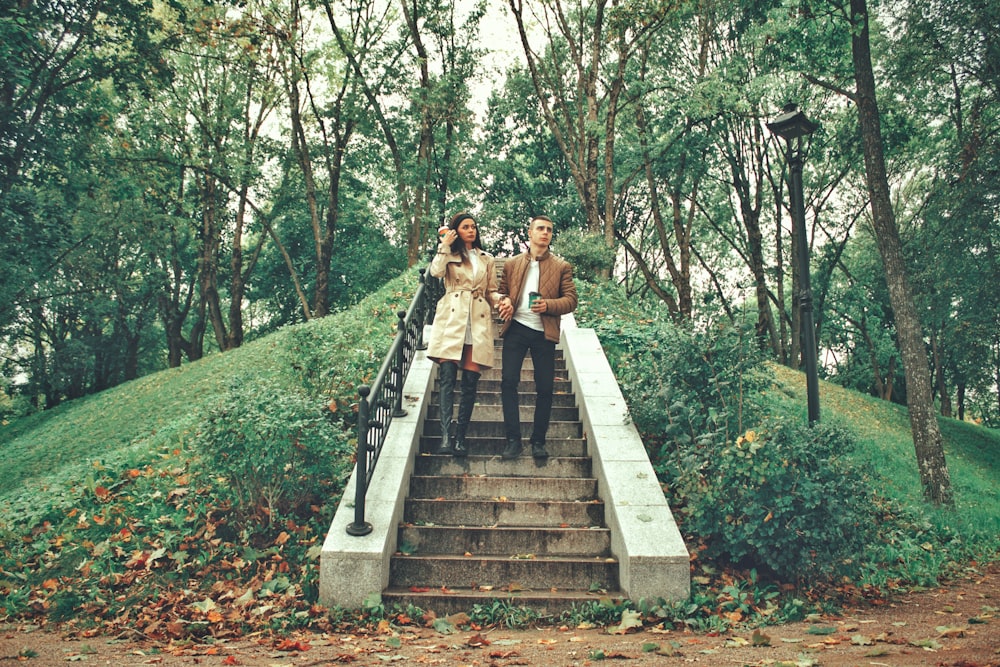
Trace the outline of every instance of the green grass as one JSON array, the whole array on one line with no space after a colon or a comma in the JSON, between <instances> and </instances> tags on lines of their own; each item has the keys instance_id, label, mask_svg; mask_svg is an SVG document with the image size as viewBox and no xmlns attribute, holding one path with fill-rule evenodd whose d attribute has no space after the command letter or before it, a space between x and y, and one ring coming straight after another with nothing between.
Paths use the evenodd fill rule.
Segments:
<instances>
[{"instance_id":1,"label":"green grass","mask_svg":"<svg viewBox=\"0 0 1000 667\"><path fill-rule=\"evenodd\" d=\"M854 456L876 475L881 486L877 491L907 508L918 517L972 545L971 558L995 554L1000 525L1000 433L972 423L938 417L955 500L954 508L935 508L923 500L908 416L905 408L825 382L820 382L821 420L842 425L857 434L859 448ZM804 414L807 410L804 374L774 364L775 390L769 398L776 412Z\"/></svg>"},{"instance_id":2,"label":"green grass","mask_svg":"<svg viewBox=\"0 0 1000 667\"><path fill-rule=\"evenodd\" d=\"M231 377L249 370L277 377L289 390L308 391L317 401L338 400L341 406L357 400L356 386L372 379L396 332L396 311L407 306L416 285L416 272L407 272L344 313L285 329L224 354L216 354L194 362L153 374L89 397L71 401L0 427L0 447L4 471L0 479L0 532L9 527L9 521L30 525L33 517L48 516L52 510L73 506L81 484L85 485L97 469L142 467L174 450L187 450L208 413L217 404Z\"/></svg>"}]
</instances>

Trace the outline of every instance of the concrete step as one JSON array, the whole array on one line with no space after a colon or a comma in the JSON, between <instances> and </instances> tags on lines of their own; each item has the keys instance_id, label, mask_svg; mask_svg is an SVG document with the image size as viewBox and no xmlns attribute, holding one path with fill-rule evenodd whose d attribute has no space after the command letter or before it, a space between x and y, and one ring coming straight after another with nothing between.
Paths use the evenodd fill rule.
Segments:
<instances>
[{"instance_id":1,"label":"concrete step","mask_svg":"<svg viewBox=\"0 0 1000 667\"><path fill-rule=\"evenodd\" d=\"M493 380L500 381L502 378L502 369L498 366L485 370L481 375L481 381ZM534 377L534 370L526 366L522 368L519 377L522 391L524 391L524 383L529 382L533 383ZM564 369L557 368L554 378L555 383L570 383L569 377ZM437 388L437 378L435 375L435 388Z\"/></svg>"},{"instance_id":2,"label":"concrete step","mask_svg":"<svg viewBox=\"0 0 1000 667\"><path fill-rule=\"evenodd\" d=\"M595 478L495 477L458 475L452 476L435 476L413 475L410 480L410 490L409 494L411 498L456 498L494 500L545 500L558 499L564 501L588 501L594 499L597 493L597 482Z\"/></svg>"},{"instance_id":3,"label":"concrete step","mask_svg":"<svg viewBox=\"0 0 1000 667\"><path fill-rule=\"evenodd\" d=\"M474 406L471 419L486 422L503 422L502 405L477 404ZM576 422L579 418L579 409L574 405L554 405L550 415L551 422ZM519 415L522 421L532 422L536 411L533 402L529 403L525 401L519 405ZM434 403L428 408L427 421L440 421L440 411L439 404ZM457 414L458 397L456 397L456 405L453 409L453 416Z\"/></svg>"},{"instance_id":4,"label":"concrete step","mask_svg":"<svg viewBox=\"0 0 1000 667\"><path fill-rule=\"evenodd\" d=\"M396 605L403 607L410 605L434 612L439 617L462 612L468 612L476 606L490 607L498 602L532 609L544 616L558 616L561 612L608 598L621 599L626 597L622 591L551 589L530 590L516 584L511 584L503 587L484 590L480 587L473 588L452 586L442 587L393 586L382 591L382 599L388 605Z\"/></svg>"},{"instance_id":5,"label":"concrete step","mask_svg":"<svg viewBox=\"0 0 1000 667\"><path fill-rule=\"evenodd\" d=\"M485 381L480 381L476 394L476 406L502 406L502 400L498 381L495 389L484 387ZM554 391L553 396L553 407L576 407L576 397L569 389L569 383L566 383L567 390L563 391ZM519 389L522 396L518 402L522 405L534 405L534 391L526 392L523 387ZM432 409L439 406L439 392L436 388L431 395ZM455 404L457 407L461 394L461 388L456 385L455 394Z\"/></svg>"},{"instance_id":6,"label":"concrete step","mask_svg":"<svg viewBox=\"0 0 1000 667\"><path fill-rule=\"evenodd\" d=\"M477 386L477 393L488 393L500 395L501 387L501 377L498 373L485 375L481 378ZM521 396L533 396L536 392L536 385L532 376L522 373L518 388ZM554 395L573 395L570 379L557 377L554 386ZM434 380L432 396L438 394L439 386L437 380ZM455 388L460 389L460 379Z\"/></svg>"},{"instance_id":7,"label":"concrete step","mask_svg":"<svg viewBox=\"0 0 1000 667\"><path fill-rule=\"evenodd\" d=\"M610 556L610 531L606 528L560 528L541 531L528 527L462 528L450 526L418 526L406 524L400 528L398 547L401 553L409 555L456 554L507 556L522 554L604 557Z\"/></svg>"},{"instance_id":8,"label":"concrete step","mask_svg":"<svg viewBox=\"0 0 1000 667\"><path fill-rule=\"evenodd\" d=\"M456 476L460 475L494 477L538 477L561 478L588 478L592 476L592 460L586 457L550 457L546 459L532 459L529 446L519 458L512 460L504 460L499 455L489 456L471 455L464 457L455 457L451 455L424 454L415 458L413 474L421 476Z\"/></svg>"},{"instance_id":9,"label":"concrete step","mask_svg":"<svg viewBox=\"0 0 1000 667\"><path fill-rule=\"evenodd\" d=\"M582 438L547 438L546 447L551 457L584 457L588 456L586 441ZM476 436L467 436L466 443L471 455L486 456L499 456L506 446L506 439L501 435L496 437ZM436 450L440 442L440 433L422 435L420 441L420 448L422 453L430 453ZM526 455L530 455L530 448L526 442Z\"/></svg>"},{"instance_id":10,"label":"concrete step","mask_svg":"<svg viewBox=\"0 0 1000 667\"><path fill-rule=\"evenodd\" d=\"M505 437L505 431L502 421L485 421L473 418L468 425L467 437ZM551 439L574 438L583 438L582 424L578 421L551 421L546 437ZM441 433L440 419L424 419L423 434L429 436ZM522 419L521 424L521 433L525 443L530 436L533 425L531 421Z\"/></svg>"},{"instance_id":11,"label":"concrete step","mask_svg":"<svg viewBox=\"0 0 1000 667\"><path fill-rule=\"evenodd\" d=\"M491 380L499 382L502 378L502 369L499 364L491 368L487 369L481 373L480 383ZM526 365L522 367L519 377L522 384L522 391L525 382L531 382L533 388L534 370L531 366ZM571 382L565 369L557 366L554 379L557 384L563 383L567 385ZM437 371L435 371L433 377L433 388L437 389L439 380ZM458 382L461 382L461 370L458 375Z\"/></svg>"},{"instance_id":12,"label":"concrete step","mask_svg":"<svg viewBox=\"0 0 1000 667\"><path fill-rule=\"evenodd\" d=\"M390 562L389 587L435 588L459 586L471 588L489 587L493 589L506 588L545 590L559 589L588 590L592 588L615 589L619 587L617 561L609 557L586 558L563 556L543 556L528 553L509 556L484 557L457 555L412 556L402 555L394 556Z\"/></svg>"},{"instance_id":13,"label":"concrete step","mask_svg":"<svg viewBox=\"0 0 1000 667\"><path fill-rule=\"evenodd\" d=\"M502 526L576 528L604 527L604 504L599 501L561 501L539 500L524 501L514 500L501 501L468 499L445 499L407 499L404 504L403 522L407 524L422 525L440 525L470 527L493 527Z\"/></svg>"}]
</instances>

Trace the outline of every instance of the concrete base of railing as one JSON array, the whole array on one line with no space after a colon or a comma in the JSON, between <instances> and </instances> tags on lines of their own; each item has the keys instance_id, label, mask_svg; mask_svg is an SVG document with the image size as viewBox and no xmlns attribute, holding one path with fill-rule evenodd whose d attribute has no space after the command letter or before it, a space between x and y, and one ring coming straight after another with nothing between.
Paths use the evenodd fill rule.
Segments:
<instances>
[{"instance_id":1,"label":"concrete base of railing","mask_svg":"<svg viewBox=\"0 0 1000 667\"><path fill-rule=\"evenodd\" d=\"M372 594L377 602L388 583L390 557L396 550L396 542L415 457L419 455L420 431L428 406L437 366L421 352L417 353L408 372L403 391L403 408L408 412L405 416L392 419L366 498L365 520L372 525L371 533L359 537L348 535L347 528L354 520L354 502L357 470L351 477L325 539L321 554L319 599L321 604L349 609L359 609ZM429 328L425 333L425 341L429 335Z\"/></svg>"},{"instance_id":2,"label":"concrete base of railing","mask_svg":"<svg viewBox=\"0 0 1000 667\"><path fill-rule=\"evenodd\" d=\"M606 519L612 535L611 550L620 563L620 586L631 600L684 600L690 596L689 556L619 388L594 330L577 328L571 317L564 318L562 344L593 461L593 469L606 510ZM436 366L420 352L413 361L402 393L407 416L393 419L367 496L366 519L374 529L363 537L348 536L346 529L355 520L353 503L355 480L352 476L325 540L321 553L319 601L324 605L352 609L361 608L367 599L377 603L388 583L390 556L395 552L397 535L415 457L419 455L420 429L429 404Z\"/></svg>"},{"instance_id":3,"label":"concrete base of railing","mask_svg":"<svg viewBox=\"0 0 1000 667\"><path fill-rule=\"evenodd\" d=\"M690 596L690 574L689 555L639 435L631 420L625 400L594 330L568 327L563 330L562 342L593 464L593 474L598 480L599 494L606 506L606 520L612 536L611 551L619 559L621 588L631 600L684 600Z\"/></svg>"}]
</instances>

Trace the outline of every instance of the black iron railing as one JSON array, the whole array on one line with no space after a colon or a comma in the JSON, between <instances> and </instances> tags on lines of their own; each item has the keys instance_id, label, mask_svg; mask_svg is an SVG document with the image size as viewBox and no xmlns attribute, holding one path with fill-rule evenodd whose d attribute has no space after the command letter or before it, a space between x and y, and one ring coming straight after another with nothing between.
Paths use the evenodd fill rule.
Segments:
<instances>
[{"instance_id":1,"label":"black iron railing","mask_svg":"<svg viewBox=\"0 0 1000 667\"><path fill-rule=\"evenodd\" d=\"M347 528L347 533L354 536L364 536L374 529L365 519L366 495L392 419L408 414L402 407L403 389L406 377L418 350L426 349L423 334L424 327L433 321L435 305L443 292L443 281L428 275L426 269L420 269L420 283L408 310L398 312L397 334L373 384L359 386L358 434L356 467L355 512L354 520Z\"/></svg>"}]
</instances>

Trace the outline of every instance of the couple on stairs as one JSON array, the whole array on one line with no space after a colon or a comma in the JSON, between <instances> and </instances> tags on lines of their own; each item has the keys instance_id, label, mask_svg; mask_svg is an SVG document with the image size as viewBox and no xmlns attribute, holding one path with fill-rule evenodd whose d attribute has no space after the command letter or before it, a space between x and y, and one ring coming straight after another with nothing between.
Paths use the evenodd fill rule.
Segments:
<instances>
[{"instance_id":1,"label":"couple on stairs","mask_svg":"<svg viewBox=\"0 0 1000 667\"><path fill-rule=\"evenodd\" d=\"M478 226L473 216L464 212L455 215L446 227L442 227L437 252L430 266L430 275L444 279L445 293L438 302L426 356L439 364L441 423L441 442L435 453L465 456L469 453L465 440L481 373L493 365L493 309L497 311L503 321L500 334L503 339L501 389L506 445L501 457L515 460L522 452L518 388L524 357L531 351L536 385L536 408L530 441L534 458L546 459L545 439L550 420L555 370L555 349L560 337L560 316L573 311L578 301L570 264L548 251L553 235L553 222L544 215L529 220L527 251L505 262L498 288L494 258L482 249ZM462 369L461 392L454 441L450 432L459 365Z\"/></svg>"}]
</instances>

